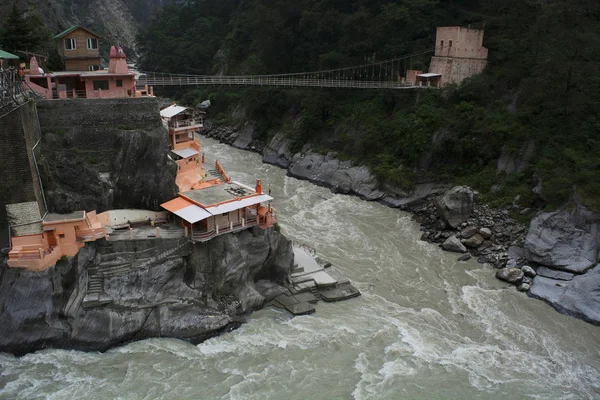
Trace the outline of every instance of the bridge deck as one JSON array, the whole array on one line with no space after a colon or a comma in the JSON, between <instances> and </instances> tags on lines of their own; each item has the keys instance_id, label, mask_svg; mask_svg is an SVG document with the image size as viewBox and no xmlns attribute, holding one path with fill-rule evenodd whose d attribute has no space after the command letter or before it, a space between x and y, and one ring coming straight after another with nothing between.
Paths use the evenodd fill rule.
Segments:
<instances>
[{"instance_id":1,"label":"bridge deck","mask_svg":"<svg viewBox=\"0 0 600 400\"><path fill-rule=\"evenodd\" d=\"M146 85L156 87L162 86L213 85L263 86L307 87L338 88L375 89L426 89L430 86L417 86L410 84L394 81L371 81L351 80L329 79L305 78L283 77L251 76L210 76L188 75L174 75L172 76L143 76L138 79L137 83L138 87Z\"/></svg>"}]
</instances>

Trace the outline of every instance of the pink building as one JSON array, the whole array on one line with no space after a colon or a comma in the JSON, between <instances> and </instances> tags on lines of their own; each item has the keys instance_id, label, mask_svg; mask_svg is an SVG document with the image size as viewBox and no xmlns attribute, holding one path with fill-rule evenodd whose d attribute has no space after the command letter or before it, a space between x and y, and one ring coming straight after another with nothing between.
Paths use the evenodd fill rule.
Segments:
<instances>
[{"instance_id":1,"label":"pink building","mask_svg":"<svg viewBox=\"0 0 600 400\"><path fill-rule=\"evenodd\" d=\"M29 88L47 99L88 98L113 98L140 97L135 88L135 74L129 71L123 50L117 46L112 46L110 50L109 66L107 70L81 71L64 71L45 74L41 73L35 57L31 57L29 73L25 77L25 81Z\"/></svg>"},{"instance_id":2,"label":"pink building","mask_svg":"<svg viewBox=\"0 0 600 400\"><path fill-rule=\"evenodd\" d=\"M488 49L483 46L484 30L459 27L437 27L435 55L432 58L428 74L422 74L428 76L420 76L418 81L430 84L434 82L438 85L442 86L454 83L458 84L467 78L481 73L485 68L487 64Z\"/></svg>"},{"instance_id":3,"label":"pink building","mask_svg":"<svg viewBox=\"0 0 600 400\"><path fill-rule=\"evenodd\" d=\"M103 225L99 222L95 211L87 213L83 211L78 211L70 214L48 214L45 218L34 230L33 234L15 236L11 236L11 249L8 255L7 263L9 267L15 267L38 271L45 270L54 264L63 256L75 256L85 243L106 237L106 231Z\"/></svg>"}]
</instances>

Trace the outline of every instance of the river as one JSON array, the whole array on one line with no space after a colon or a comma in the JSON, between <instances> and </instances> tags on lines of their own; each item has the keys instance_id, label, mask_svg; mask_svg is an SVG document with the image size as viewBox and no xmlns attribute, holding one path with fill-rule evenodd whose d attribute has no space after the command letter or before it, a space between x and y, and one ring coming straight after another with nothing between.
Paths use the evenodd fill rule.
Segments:
<instances>
[{"instance_id":1,"label":"river","mask_svg":"<svg viewBox=\"0 0 600 400\"><path fill-rule=\"evenodd\" d=\"M419 241L419 226L404 212L329 191L309 183L284 176L286 171L262 163L259 155L234 149L203 137L204 151L222 164L233 178L252 185L256 176L263 178L263 188L271 185L282 232L294 240L315 247L318 253L338 267L362 291L362 297L339 303L319 303L313 315L293 318L282 310L266 309L253 313L240 329L195 346L175 339L150 339L101 353L55 350L40 351L20 358L0 353L0 399L11 399L429 399L508 399L531 398L575 399L600 397L600 328L560 314L541 301L534 300L494 278L492 270L474 262L458 263L456 254L444 252L433 245Z\"/></svg>"}]
</instances>

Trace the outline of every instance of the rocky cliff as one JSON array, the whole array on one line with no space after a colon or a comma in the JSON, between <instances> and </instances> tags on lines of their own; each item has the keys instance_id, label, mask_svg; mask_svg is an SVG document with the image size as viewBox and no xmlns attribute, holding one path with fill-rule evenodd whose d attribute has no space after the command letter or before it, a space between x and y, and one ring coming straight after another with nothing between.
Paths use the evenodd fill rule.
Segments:
<instances>
[{"instance_id":1,"label":"rocky cliff","mask_svg":"<svg viewBox=\"0 0 600 400\"><path fill-rule=\"evenodd\" d=\"M88 1L82 0L69 1L63 0L35 0L23 1L17 1L25 10L29 5L33 10L37 10L53 36L73 25L79 24L95 31L104 39L110 31L112 40L125 46L129 56L135 56L135 39L140 27L147 22L155 11L168 4L173 2L169 0L101 0L91 5ZM7 2L7 7L0 7L0 19L9 13L12 2Z\"/></svg>"},{"instance_id":2,"label":"rocky cliff","mask_svg":"<svg viewBox=\"0 0 600 400\"><path fill-rule=\"evenodd\" d=\"M168 135L160 120L158 102L152 98L110 99L45 100L37 102L42 137L39 162L48 207L52 212L65 213L81 209L102 211L110 209L127 208L155 209L159 204L176 196L177 189L175 183L176 165L168 156Z\"/></svg>"},{"instance_id":3,"label":"rocky cliff","mask_svg":"<svg viewBox=\"0 0 600 400\"><path fill-rule=\"evenodd\" d=\"M272 229L265 230L254 228L237 233L221 236L205 243L192 244L183 239L108 241L89 242L75 257L61 261L44 272L32 272L0 266L0 351L20 354L48 347L102 351L119 344L150 337L176 337L196 342L238 325L238 316L262 306L264 298L254 287L259 280L261 288L267 288L286 279L294 261L291 242ZM101 275L103 280L97 288L90 284L90 278Z\"/></svg>"}]
</instances>

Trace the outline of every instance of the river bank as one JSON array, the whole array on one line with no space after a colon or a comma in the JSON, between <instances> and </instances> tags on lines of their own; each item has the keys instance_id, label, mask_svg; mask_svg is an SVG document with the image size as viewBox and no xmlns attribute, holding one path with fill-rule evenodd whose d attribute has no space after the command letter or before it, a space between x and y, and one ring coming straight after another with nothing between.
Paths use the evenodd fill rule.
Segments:
<instances>
[{"instance_id":1,"label":"river bank","mask_svg":"<svg viewBox=\"0 0 600 400\"><path fill-rule=\"evenodd\" d=\"M495 209L477 202L477 192L467 188L462 195L453 195L454 188L447 184L431 182L417 184L411 192L379 183L366 167L337 159L335 153L319 154L312 151L307 144L300 153L292 153L292 142L282 134L277 134L267 143L253 139L254 126L250 121L239 131L230 127L214 127L209 122L201 133L229 145L261 154L264 162L286 169L288 175L330 188L334 193L351 194L368 201L376 201L388 206L411 212L421 227L421 239L439 246L448 251L463 253L457 260L465 261L472 257L497 269L496 277L515 286L530 296L544 301L560 312L600 326L600 313L595 311L600 304L600 298L592 288L600 287L600 268L596 265L600 257L600 218L579 205L575 212L567 210L537 214L528 225L512 219L509 213L530 214L534 211L513 205L512 209ZM586 237L582 245L578 243L581 236ZM548 243L548 237L560 246Z\"/></svg>"}]
</instances>

